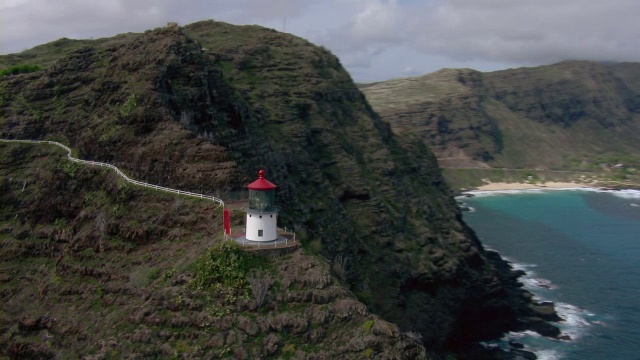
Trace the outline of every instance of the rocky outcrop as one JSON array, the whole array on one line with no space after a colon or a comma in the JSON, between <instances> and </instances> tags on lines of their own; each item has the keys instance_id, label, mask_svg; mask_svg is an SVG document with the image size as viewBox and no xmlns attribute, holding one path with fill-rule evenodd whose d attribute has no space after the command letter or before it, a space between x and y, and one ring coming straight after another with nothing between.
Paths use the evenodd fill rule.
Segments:
<instances>
[{"instance_id":1,"label":"rocky outcrop","mask_svg":"<svg viewBox=\"0 0 640 360\"><path fill-rule=\"evenodd\" d=\"M582 61L568 61L552 65L514 69L483 73L467 69L446 69L419 77L393 80L361 86L372 105L400 136L416 135L433 149L441 165L450 168L488 168L585 170L596 171L605 158L622 159L637 158L640 153L640 146L636 140L640 134L640 93L638 83L640 63L606 64Z\"/></svg>"},{"instance_id":2,"label":"rocky outcrop","mask_svg":"<svg viewBox=\"0 0 640 360\"><path fill-rule=\"evenodd\" d=\"M129 187L127 202L118 201L123 184L118 177L99 168L77 168L73 174L59 166L65 163L55 149L16 144L2 145L3 156L2 177L2 255L3 275L1 293L3 304L0 345L3 354L16 358L103 357L170 357L203 358L230 357L239 358L288 357L306 359L360 358L365 357L427 359L424 347L409 334L374 315L333 277L328 263L317 256L306 255L300 249L290 254L254 259L264 265L264 273L254 277L266 284L264 298L258 302L253 291L248 297L238 294L233 301L219 298L216 293L193 288L194 259L214 243L213 238L222 231L220 212L210 203ZM128 239L121 238L117 229L125 224L134 230L146 228L152 222L156 232L148 238L141 235ZM165 231L177 227L189 230L182 239L175 239ZM68 238L50 237L49 228L66 230ZM46 210L54 219L34 210L43 200L48 199ZM31 229L34 235L18 236L25 229ZM125 207L120 215L114 211L119 206ZM166 217L161 209L171 212Z\"/></svg>"},{"instance_id":3,"label":"rocky outcrop","mask_svg":"<svg viewBox=\"0 0 640 360\"><path fill-rule=\"evenodd\" d=\"M334 55L299 38L255 26L239 27L207 20L180 28L165 28L86 44L62 57L44 72L15 76L3 82L3 133L9 137L55 138L79 150L79 157L112 162L142 181L205 193L227 192L243 188L259 166L264 166L278 187L281 225L295 229L305 248L332 261L331 268L343 285L359 299L332 300L341 290L328 286L333 280L325 275L315 276L311 266L303 276L305 291L282 294L282 302L300 303L300 308L335 302L333 314L313 309L311 318L366 321L369 311L387 322L368 329L390 337L388 346L364 336L339 346L340 352L403 348L418 338L431 352L455 351L465 343L492 337L517 325L521 312L529 306L509 271L501 270L502 262L487 255L471 230L462 222L460 212L443 180L432 152L418 139L401 140L371 108ZM123 251L133 242L152 243L169 234L175 241L193 236L175 223L172 229L152 225L156 222L171 224L171 216L157 215L139 223L124 221L106 227L111 235L124 240ZM280 314L270 319L272 328L305 333L324 344L333 341L310 321ZM262 347L266 352L294 351L275 335L265 334ZM243 331L227 331L211 341L216 344L234 344L248 335ZM129 190L118 189L113 213L122 215L122 207L130 206ZM145 325L183 323L159 313L149 318ZM46 217L43 209L33 209L48 221L70 217L71 206L62 204L66 212ZM183 304L174 304L179 294L166 294L173 302L155 299L169 308L183 309ZM159 332L148 338L146 330L140 328L139 341L154 341ZM83 231L85 242L94 239L87 230ZM393 334L414 333L411 339ZM181 214L178 204L171 210Z\"/></svg>"}]
</instances>

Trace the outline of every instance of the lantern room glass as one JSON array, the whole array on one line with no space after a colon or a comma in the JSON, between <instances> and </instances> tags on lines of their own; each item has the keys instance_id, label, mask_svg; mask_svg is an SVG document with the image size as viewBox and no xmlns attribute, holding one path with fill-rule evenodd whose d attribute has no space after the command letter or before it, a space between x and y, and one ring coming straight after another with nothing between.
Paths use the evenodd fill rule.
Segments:
<instances>
[{"instance_id":1,"label":"lantern room glass","mask_svg":"<svg viewBox=\"0 0 640 360\"><path fill-rule=\"evenodd\" d=\"M275 189L273 190L249 190L249 209L264 212L276 211L275 202Z\"/></svg>"}]
</instances>

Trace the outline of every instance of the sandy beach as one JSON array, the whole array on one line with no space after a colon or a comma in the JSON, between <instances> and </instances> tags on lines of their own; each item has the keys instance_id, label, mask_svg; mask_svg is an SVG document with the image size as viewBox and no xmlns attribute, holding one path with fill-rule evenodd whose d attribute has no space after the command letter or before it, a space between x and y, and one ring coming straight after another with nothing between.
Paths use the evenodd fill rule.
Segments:
<instances>
[{"instance_id":1,"label":"sandy beach","mask_svg":"<svg viewBox=\"0 0 640 360\"><path fill-rule=\"evenodd\" d=\"M478 187L474 190L483 191L491 191L514 190L541 189L546 189L551 188L555 189L566 188L568 189L573 188L582 188L589 187L588 185L572 182L549 182L537 184L523 183L514 183L496 182L494 183L488 183L484 185Z\"/></svg>"}]
</instances>

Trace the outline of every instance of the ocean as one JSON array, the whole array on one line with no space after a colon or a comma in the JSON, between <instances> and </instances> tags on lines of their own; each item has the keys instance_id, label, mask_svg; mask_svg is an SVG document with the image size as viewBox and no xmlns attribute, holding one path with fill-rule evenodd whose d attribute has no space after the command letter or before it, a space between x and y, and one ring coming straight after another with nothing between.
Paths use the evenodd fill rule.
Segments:
<instances>
[{"instance_id":1,"label":"ocean","mask_svg":"<svg viewBox=\"0 0 640 360\"><path fill-rule=\"evenodd\" d=\"M593 360L597 359L640 360L640 191L534 190L533 191L477 192L473 198L457 198L472 209L464 214L464 219L476 232L486 247L497 251L516 268L523 270L528 274L521 279L527 289L540 300L553 301L560 316L566 320L556 324L571 340L551 340L530 332L508 334L499 342L485 345L508 347L509 340L519 342L542 359Z\"/></svg>"}]
</instances>

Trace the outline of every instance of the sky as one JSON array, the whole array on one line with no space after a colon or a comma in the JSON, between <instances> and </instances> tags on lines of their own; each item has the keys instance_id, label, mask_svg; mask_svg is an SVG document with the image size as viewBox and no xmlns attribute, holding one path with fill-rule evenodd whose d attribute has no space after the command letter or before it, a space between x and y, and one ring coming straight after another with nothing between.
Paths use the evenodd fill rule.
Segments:
<instances>
[{"instance_id":1,"label":"sky","mask_svg":"<svg viewBox=\"0 0 640 360\"><path fill-rule=\"evenodd\" d=\"M37 45L64 37L77 39L106 37L126 32L139 32L161 26L171 21L184 25L200 20L211 19L237 24L256 24L297 35L332 51L357 82L368 82L425 74L444 68L470 68L482 71L492 71L507 68L548 64L564 60L623 61L640 62L640 1L636 0L312 0L0 0L0 53L5 54L23 51Z\"/></svg>"}]
</instances>

